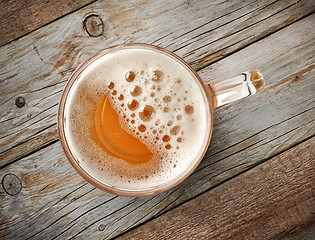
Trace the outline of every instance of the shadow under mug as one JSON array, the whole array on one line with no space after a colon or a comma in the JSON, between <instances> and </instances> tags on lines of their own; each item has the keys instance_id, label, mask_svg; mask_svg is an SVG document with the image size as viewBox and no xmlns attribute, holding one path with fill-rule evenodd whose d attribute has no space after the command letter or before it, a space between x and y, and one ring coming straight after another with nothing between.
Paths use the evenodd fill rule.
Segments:
<instances>
[{"instance_id":1,"label":"shadow under mug","mask_svg":"<svg viewBox=\"0 0 315 240\"><path fill-rule=\"evenodd\" d=\"M61 144L67 158L76 171L86 180L98 188L110 193L123 196L136 197L152 195L165 191L177 185L190 175L199 164L203 157L209 145L213 126L213 109L220 106L254 94L265 89L265 84L263 78L260 72L256 70L245 72L235 77L229 79L208 83L204 83L194 69L188 63L178 56L171 52L163 48L147 44L139 43L132 43L113 46L105 49L99 52L81 64L73 73L70 77L63 91L60 101L58 113L58 133ZM186 72L192 76L195 82L200 88L204 99L209 107L205 110L208 121L205 129L207 137L202 143L201 150L185 169L182 170L180 176L157 186L135 189L131 189L118 187L99 180L93 173L88 171L80 162L80 160L71 145L75 141L69 141L69 137L67 134L66 124L67 118L67 101L69 101L69 93L77 80L84 72L90 66L97 60L109 54L126 49L141 49L153 51L163 55L178 63L184 68Z\"/></svg>"}]
</instances>

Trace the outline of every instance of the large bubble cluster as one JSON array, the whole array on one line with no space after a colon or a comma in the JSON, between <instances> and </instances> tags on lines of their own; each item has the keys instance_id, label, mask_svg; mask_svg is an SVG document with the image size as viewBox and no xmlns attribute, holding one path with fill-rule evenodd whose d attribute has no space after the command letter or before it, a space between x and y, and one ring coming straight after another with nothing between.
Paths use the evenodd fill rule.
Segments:
<instances>
[{"instance_id":1,"label":"large bubble cluster","mask_svg":"<svg viewBox=\"0 0 315 240\"><path fill-rule=\"evenodd\" d=\"M138 138L151 149L154 154L162 159L175 159L180 153L181 146L185 140L185 130L183 127L187 121L194 121L194 110L193 103L190 99L189 94L189 90L184 88L181 79L171 79L171 77L164 74L164 72L158 69L152 69L148 71L143 70L139 72L135 70L131 69L124 74L119 80L120 85L117 89L114 82L108 82L107 89L111 96L110 100L112 105L116 110L119 115L123 126L126 130Z\"/></svg>"}]
</instances>

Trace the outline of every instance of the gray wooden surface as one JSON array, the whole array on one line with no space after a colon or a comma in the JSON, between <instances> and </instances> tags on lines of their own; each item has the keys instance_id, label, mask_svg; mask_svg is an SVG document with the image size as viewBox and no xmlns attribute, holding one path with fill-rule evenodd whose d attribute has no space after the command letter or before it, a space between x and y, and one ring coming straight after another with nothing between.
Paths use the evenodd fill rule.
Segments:
<instances>
[{"instance_id":1,"label":"gray wooden surface","mask_svg":"<svg viewBox=\"0 0 315 240\"><path fill-rule=\"evenodd\" d=\"M44 1L40 0L24 1L8 0L0 1L0 22L1 20L0 29L0 46L4 45L9 42L19 38L24 35L28 34L33 31L51 22L56 19L72 12L94 1L92 0L82 0L70 1L66 0L62 1L58 0L48 0Z\"/></svg>"},{"instance_id":2,"label":"gray wooden surface","mask_svg":"<svg viewBox=\"0 0 315 240\"><path fill-rule=\"evenodd\" d=\"M171 240L184 239L273 239L310 240L315 238L315 219L314 192L309 190L315 185L312 162L315 152L315 137L298 145L260 165L203 194L173 210L168 212L157 218L144 224L121 236L118 240L155 239L167 239ZM299 159L298 164L295 159Z\"/></svg>"},{"instance_id":3,"label":"gray wooden surface","mask_svg":"<svg viewBox=\"0 0 315 240\"><path fill-rule=\"evenodd\" d=\"M76 66L89 56L104 47L125 42L141 42L150 43L167 48L182 57L196 68L200 68L214 61L222 58L262 38L310 13L315 5L313 1L301 1L294 3L283 1L234 1L230 2L194 1L164 1L159 4L155 1L149 2L128 1L119 3L115 1L106 1L97 2L79 11L65 17L33 33L2 47L0 53L2 57L0 61L0 87L3 92L0 98L1 104L4 110L0 112L0 119L2 126L0 133L2 141L0 155L3 159L1 166L8 164L24 155L57 141L56 128L56 113L61 92L66 81ZM82 23L86 14L96 12L101 16L105 25L103 35L97 38L90 37L83 28ZM15 98L22 95L26 100L26 108L18 109L14 104Z\"/></svg>"},{"instance_id":4,"label":"gray wooden surface","mask_svg":"<svg viewBox=\"0 0 315 240\"><path fill-rule=\"evenodd\" d=\"M315 129L314 72L314 13L315 3L311 1L205 1L136 2L131 0L122 2L112 1L99 1L58 20L0 48L0 94L1 110L0 114L1 158L0 178L13 173L21 182L21 191L14 195L7 194L18 190L19 180L15 181L16 187L6 191L4 187L0 192L1 203L0 208L0 236L17 239L35 239L52 238L66 239L72 237L101 239L113 237L171 209L266 161L284 151L314 136ZM231 77L249 69L259 68L266 79L267 87L265 91L254 96L216 109L214 113L214 131L210 147L200 165L192 175L180 185L164 193L152 197L138 198L119 197L100 191L84 181L72 168L66 159L59 144L56 129L56 116L59 98L66 81L77 65L90 55L105 47L124 42L142 42L155 44L173 51L186 60L197 70L205 82ZM90 37L81 24L88 13L99 14L104 23L104 33L99 37ZM14 102L19 95L27 100L25 106L18 108Z\"/></svg>"}]
</instances>

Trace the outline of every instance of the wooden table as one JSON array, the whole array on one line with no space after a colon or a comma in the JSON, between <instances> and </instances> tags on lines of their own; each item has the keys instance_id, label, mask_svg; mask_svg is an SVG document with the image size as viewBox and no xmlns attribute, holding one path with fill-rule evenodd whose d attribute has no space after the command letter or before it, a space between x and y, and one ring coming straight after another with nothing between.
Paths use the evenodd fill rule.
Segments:
<instances>
[{"instance_id":1,"label":"wooden table","mask_svg":"<svg viewBox=\"0 0 315 240\"><path fill-rule=\"evenodd\" d=\"M0 195L0 239L106 239L110 238L131 239L315 239L314 145L315 121L315 73L314 69L315 49L315 2L311 0L291 1L287 0L183 1L138 1L134 0L118 1L113 0L101 1L82 0L76 1L1 1L0 6L0 57L1 146ZM156 196L137 198L118 197L98 190L81 178L70 165L62 150L57 136L56 119L58 105L61 92L69 76L79 64L92 54L106 47L125 42L142 42L158 45L174 52L191 64L206 82L231 77L249 69L259 68L266 79L266 90L249 98L220 107L214 111L214 131L210 146L202 162L192 175L177 187Z\"/></svg>"}]
</instances>

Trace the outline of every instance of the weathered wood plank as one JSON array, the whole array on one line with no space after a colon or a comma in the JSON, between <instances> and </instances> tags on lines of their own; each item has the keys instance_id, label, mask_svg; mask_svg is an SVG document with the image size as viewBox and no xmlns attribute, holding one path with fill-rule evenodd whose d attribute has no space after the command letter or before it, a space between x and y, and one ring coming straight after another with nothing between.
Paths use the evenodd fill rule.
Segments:
<instances>
[{"instance_id":1,"label":"weathered wood plank","mask_svg":"<svg viewBox=\"0 0 315 240\"><path fill-rule=\"evenodd\" d=\"M174 51L182 56L196 68L201 67L216 59L224 57L273 32L280 28L297 20L309 14L315 7L315 2L310 0L304 0L292 3L288 1L242 1L188 1L140 2L133 0L120 2L114 1L100 1L61 19L31 34L1 48L0 53L2 57L0 61L0 101L1 105L0 120L2 126L0 130L1 146L0 152L1 166L11 163L32 152L57 140L56 129L56 114L60 95L66 81L74 68L88 56L107 46L124 42L143 42L156 44ZM103 20L105 30L102 36L95 38L90 38L82 26L82 22L85 16L90 12L98 13ZM26 105L19 109L15 104L15 100L19 96L26 98Z\"/></svg>"},{"instance_id":2,"label":"weathered wood plank","mask_svg":"<svg viewBox=\"0 0 315 240\"><path fill-rule=\"evenodd\" d=\"M244 100L224 106L215 111L215 120L214 132L211 145L204 159L194 173L179 186L161 194L152 197L138 198L117 197L100 191L88 184L77 175L65 158L59 143L55 143L19 161L5 167L0 173L0 178L9 173L13 173L22 179L22 190L19 195L11 196L1 191L0 194L3 204L0 209L2 221L1 230L2 235L9 237L57 238L62 239L73 236L84 238L102 239L116 236L132 227L188 200L197 195L210 189L232 177L310 137L315 135L314 71L312 67L314 56L312 48L314 41L314 37L311 31L315 16L310 16L298 22L204 69L201 73L205 80L222 76L226 74L239 72L243 68L260 68L265 76L267 84L266 91ZM257 48L266 53L260 57L257 53ZM227 69L227 73L221 73L222 69Z\"/></svg>"},{"instance_id":3,"label":"weathered wood plank","mask_svg":"<svg viewBox=\"0 0 315 240\"><path fill-rule=\"evenodd\" d=\"M315 194L313 188L315 184L313 163L315 154L315 138L312 138L262 164L200 196L123 235L119 239L219 239L285 239L293 235L298 236L300 232L311 229L315 230L315 223L314 206ZM309 237L315 238L315 232L308 232Z\"/></svg>"},{"instance_id":4,"label":"weathered wood plank","mask_svg":"<svg viewBox=\"0 0 315 240\"><path fill-rule=\"evenodd\" d=\"M94 1L90 0L79 0L73 1L69 0L65 1L56 0L40 1L42 0L30 1L20 1L11 0L7 1L0 1L0 37L0 46L1 46L30 32L41 27L42 26L76 10L83 7L88 4Z\"/></svg>"}]
</instances>

